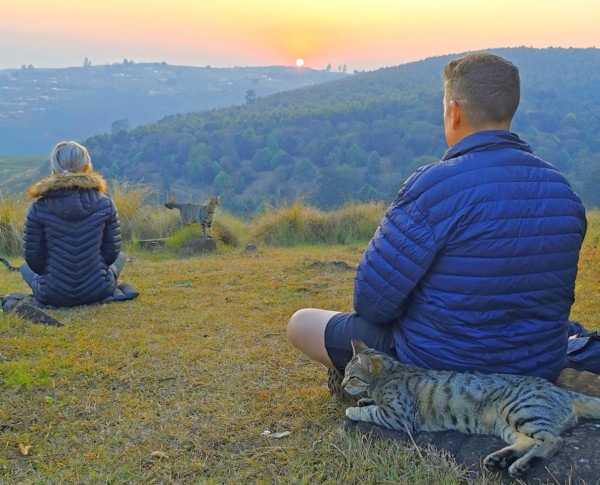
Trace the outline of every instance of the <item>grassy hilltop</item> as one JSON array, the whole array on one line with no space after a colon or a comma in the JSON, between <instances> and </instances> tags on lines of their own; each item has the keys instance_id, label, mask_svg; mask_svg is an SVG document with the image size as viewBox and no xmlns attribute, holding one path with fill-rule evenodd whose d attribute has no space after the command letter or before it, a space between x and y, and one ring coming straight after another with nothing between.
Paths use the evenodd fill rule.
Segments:
<instances>
[{"instance_id":1,"label":"grassy hilltop","mask_svg":"<svg viewBox=\"0 0 600 485\"><path fill-rule=\"evenodd\" d=\"M354 268L369 237L357 232L361 219L372 233L384 208L371 206L342 231L330 229L345 213L325 214L298 203L272 210L246 223L217 212L217 238L227 233L234 244L221 242L215 254L182 258L172 249L152 253L139 250L130 235L126 250L129 260L121 278L141 292L134 301L51 311L52 315L66 323L61 329L34 325L14 315L0 315L0 483L137 483L172 484L195 483L408 483L455 484L467 482L466 472L445 455L407 448L395 443L376 442L342 430L345 406L329 397L325 385L325 370L301 355L286 341L285 328L289 316L298 308L311 306L343 310L350 310L354 271L333 262L343 262ZM589 213L590 227L582 254L572 318L599 329L598 308L600 304L600 211ZM0 294L28 290L17 273L2 272ZM135 233L134 218L123 205L124 228ZM483 484L500 483L492 474L472 483ZM250 254L243 249L246 242L255 242L259 251ZM291 433L279 439L262 435L264 431ZM346 241L330 242L331 234L345 234ZM134 212L156 222L141 205ZM12 200L11 210L0 214L15 213L21 202ZM356 214L364 206L348 206L345 210Z\"/></svg>"}]
</instances>

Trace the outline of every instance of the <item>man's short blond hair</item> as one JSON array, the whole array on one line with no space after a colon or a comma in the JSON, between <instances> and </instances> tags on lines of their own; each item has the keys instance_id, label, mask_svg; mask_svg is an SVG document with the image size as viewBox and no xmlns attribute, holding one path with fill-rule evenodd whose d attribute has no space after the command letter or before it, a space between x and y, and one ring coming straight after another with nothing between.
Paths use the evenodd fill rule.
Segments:
<instances>
[{"instance_id":1,"label":"man's short blond hair","mask_svg":"<svg viewBox=\"0 0 600 485\"><path fill-rule=\"evenodd\" d=\"M472 53L463 57L452 60L445 67L442 74L445 84L447 103L454 99L460 106L468 122L474 126L511 121L518 107L520 99L520 78L518 68L508 60L500 56L487 53Z\"/></svg>"}]
</instances>

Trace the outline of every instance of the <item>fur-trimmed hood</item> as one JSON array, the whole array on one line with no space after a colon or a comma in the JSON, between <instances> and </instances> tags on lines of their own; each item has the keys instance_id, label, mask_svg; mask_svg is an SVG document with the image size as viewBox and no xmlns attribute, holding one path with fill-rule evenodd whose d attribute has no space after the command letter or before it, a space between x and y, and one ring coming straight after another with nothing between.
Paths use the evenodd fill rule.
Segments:
<instances>
[{"instance_id":1,"label":"fur-trimmed hood","mask_svg":"<svg viewBox=\"0 0 600 485\"><path fill-rule=\"evenodd\" d=\"M27 194L28 198L33 199L39 199L45 196L51 191L66 189L96 190L102 193L106 192L107 188L107 184L104 178L97 172L89 172L87 173L78 173L54 174L39 180L29 187Z\"/></svg>"}]
</instances>

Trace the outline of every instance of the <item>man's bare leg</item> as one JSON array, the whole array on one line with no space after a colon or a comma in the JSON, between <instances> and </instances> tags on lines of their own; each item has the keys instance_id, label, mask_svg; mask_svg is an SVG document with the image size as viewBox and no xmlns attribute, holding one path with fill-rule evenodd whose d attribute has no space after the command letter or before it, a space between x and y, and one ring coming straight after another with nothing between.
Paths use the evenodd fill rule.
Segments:
<instances>
[{"instance_id":1,"label":"man's bare leg","mask_svg":"<svg viewBox=\"0 0 600 485\"><path fill-rule=\"evenodd\" d=\"M289 321L287 328L287 336L291 343L307 356L311 359L324 365L333 370L334 366L330 359L325 346L325 329L330 319L339 312L312 308L308 308L299 310L293 314Z\"/></svg>"}]
</instances>

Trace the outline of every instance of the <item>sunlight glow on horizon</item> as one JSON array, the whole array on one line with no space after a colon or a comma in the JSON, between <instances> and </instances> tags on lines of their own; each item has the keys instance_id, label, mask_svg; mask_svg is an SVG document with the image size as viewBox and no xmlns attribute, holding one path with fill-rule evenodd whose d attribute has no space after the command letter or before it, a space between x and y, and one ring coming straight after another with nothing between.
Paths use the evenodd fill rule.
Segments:
<instances>
[{"instance_id":1,"label":"sunlight glow on horizon","mask_svg":"<svg viewBox=\"0 0 600 485\"><path fill-rule=\"evenodd\" d=\"M100 2L29 0L24 4L13 3L3 6L0 21L0 69L32 64L36 67L79 66L86 57L95 65L119 62L126 58L138 62L165 62L172 64L219 67L281 65L295 65L295 59L305 59L304 67L322 69L327 65L347 65L350 71L385 67L434 56L491 48L524 46L531 47L597 47L600 7L596 0L564 0L549 2L543 0L487 2L432 0L428 2L400 0L340 0L289 2L278 0L222 0L218 2L198 2L193 0L107 0Z\"/></svg>"}]
</instances>

